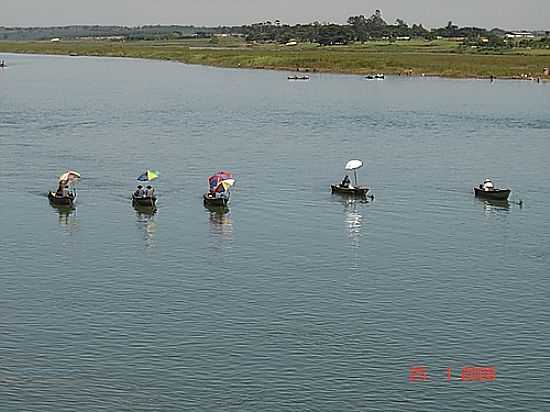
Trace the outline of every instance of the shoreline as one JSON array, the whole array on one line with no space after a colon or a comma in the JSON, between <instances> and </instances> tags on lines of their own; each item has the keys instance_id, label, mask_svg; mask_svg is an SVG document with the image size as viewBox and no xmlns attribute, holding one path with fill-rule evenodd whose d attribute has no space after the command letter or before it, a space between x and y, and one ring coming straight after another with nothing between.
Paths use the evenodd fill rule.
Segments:
<instances>
[{"instance_id":1,"label":"shoreline","mask_svg":"<svg viewBox=\"0 0 550 412\"><path fill-rule=\"evenodd\" d=\"M534 73L532 61L541 62L544 67L550 66L550 55L484 55L449 53L401 53L372 52L360 49L333 49L281 50L270 48L236 48L184 47L180 45L131 43L121 44L85 42L68 42L54 45L44 42L28 42L10 43L0 42L0 53L12 54L79 57L105 57L169 61L192 65L237 69L266 70L313 75L314 74L336 74L360 76L376 73L405 78L432 77L453 79L504 80L526 80L543 83L550 82L550 76L542 76L542 68L539 75ZM487 64L486 60L496 60L505 61L507 66ZM400 59L411 63L408 69L402 69L406 65L394 63ZM526 70L518 70L520 63L524 64ZM8 61L5 68L10 66ZM497 74L488 74L493 71Z\"/></svg>"}]
</instances>

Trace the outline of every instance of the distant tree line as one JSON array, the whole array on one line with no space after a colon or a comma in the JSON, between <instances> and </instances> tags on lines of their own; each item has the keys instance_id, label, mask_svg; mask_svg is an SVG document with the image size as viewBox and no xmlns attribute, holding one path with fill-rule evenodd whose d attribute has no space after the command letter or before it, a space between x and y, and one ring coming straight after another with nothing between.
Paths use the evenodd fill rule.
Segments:
<instances>
[{"instance_id":1,"label":"distant tree line","mask_svg":"<svg viewBox=\"0 0 550 412\"><path fill-rule=\"evenodd\" d=\"M476 27L459 27L450 21L446 26L429 30L421 24L407 24L403 19L397 19L394 24L389 24L383 19L381 10L377 10L369 17L362 15L348 17L347 24L319 23L288 25L275 20L240 26L201 27L173 25L168 26L154 25L133 27L117 26L80 26L16 28L0 27L0 40L41 40L56 37L67 39L122 36L129 40L164 40L190 38L208 38L221 34L241 36L250 42L261 42L286 43L291 41L317 43L321 45L334 45L383 39L390 41L418 38L429 40L437 38L461 38L466 46L487 47L491 48L512 47L504 40L505 31L498 29L489 30ZM514 42L515 46L526 46L527 42ZM542 44L536 43L533 47L546 47L546 43Z\"/></svg>"}]
</instances>

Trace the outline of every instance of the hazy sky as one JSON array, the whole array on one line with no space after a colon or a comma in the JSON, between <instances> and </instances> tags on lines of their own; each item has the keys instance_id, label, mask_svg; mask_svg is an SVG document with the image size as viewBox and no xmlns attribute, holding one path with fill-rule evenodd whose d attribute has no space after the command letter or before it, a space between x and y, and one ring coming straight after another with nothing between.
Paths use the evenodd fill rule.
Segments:
<instances>
[{"instance_id":1,"label":"hazy sky","mask_svg":"<svg viewBox=\"0 0 550 412\"><path fill-rule=\"evenodd\" d=\"M472 25L490 28L497 26L506 29L550 29L550 0L375 0L268 0L84 0L0 0L0 25L13 26L88 24L140 25L151 24L236 25L279 19L286 23L307 23L315 21L344 23L349 16L360 14L371 15L376 8L381 9L385 20L392 23L398 17L409 23L422 23L428 27L443 26L450 20L461 26Z\"/></svg>"}]
</instances>

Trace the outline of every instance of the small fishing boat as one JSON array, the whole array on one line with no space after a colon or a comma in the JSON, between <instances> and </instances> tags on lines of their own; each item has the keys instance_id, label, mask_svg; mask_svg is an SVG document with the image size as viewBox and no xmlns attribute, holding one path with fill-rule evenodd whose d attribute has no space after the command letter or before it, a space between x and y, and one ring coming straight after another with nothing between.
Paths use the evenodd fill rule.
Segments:
<instances>
[{"instance_id":1,"label":"small fishing boat","mask_svg":"<svg viewBox=\"0 0 550 412\"><path fill-rule=\"evenodd\" d=\"M356 187L344 187L339 184L335 185L331 185L331 187L332 193L336 193L353 196L360 197L366 197L367 193L369 190L368 188L364 186Z\"/></svg>"},{"instance_id":2,"label":"small fishing boat","mask_svg":"<svg viewBox=\"0 0 550 412\"><path fill-rule=\"evenodd\" d=\"M231 173L225 171L221 171L208 178L209 191L203 195L203 202L206 207L219 207L223 208L228 205L230 198L230 189L235 183L235 179Z\"/></svg>"},{"instance_id":3,"label":"small fishing boat","mask_svg":"<svg viewBox=\"0 0 550 412\"><path fill-rule=\"evenodd\" d=\"M73 207L77 196L76 191L75 191L66 196L59 196L54 192L49 192L48 194L48 198L51 205L56 206L62 207L71 208Z\"/></svg>"},{"instance_id":4,"label":"small fishing boat","mask_svg":"<svg viewBox=\"0 0 550 412\"><path fill-rule=\"evenodd\" d=\"M148 211L156 209L156 199L155 192L153 187L149 185L144 189L142 185L138 185L136 191L132 193L132 204L134 208L148 210ZM140 182L151 182L159 177L159 172L152 170L147 170L135 179Z\"/></svg>"},{"instance_id":5,"label":"small fishing boat","mask_svg":"<svg viewBox=\"0 0 550 412\"><path fill-rule=\"evenodd\" d=\"M485 198L485 199L505 201L507 200L511 191L510 189L503 189L485 190L481 188L474 187L474 192L476 197Z\"/></svg>"},{"instance_id":6,"label":"small fishing boat","mask_svg":"<svg viewBox=\"0 0 550 412\"><path fill-rule=\"evenodd\" d=\"M156 200L157 200L155 196L151 197L139 197L134 194L132 194L132 203L135 208L146 208L150 209L152 208L156 208Z\"/></svg>"},{"instance_id":7,"label":"small fishing boat","mask_svg":"<svg viewBox=\"0 0 550 412\"><path fill-rule=\"evenodd\" d=\"M376 73L378 74L370 74L364 77L367 79L370 80L383 80L385 77L385 75L381 73Z\"/></svg>"},{"instance_id":8,"label":"small fishing boat","mask_svg":"<svg viewBox=\"0 0 550 412\"><path fill-rule=\"evenodd\" d=\"M358 197L366 197L369 190L369 188L363 185L358 185L357 180L357 170L363 166L363 162L360 160L351 160L346 163L345 170L354 172L354 184L352 185L347 174L340 184L335 184L331 185L331 190L333 194L339 194Z\"/></svg>"},{"instance_id":9,"label":"small fishing boat","mask_svg":"<svg viewBox=\"0 0 550 412\"><path fill-rule=\"evenodd\" d=\"M507 200L511 191L510 189L496 189L491 179L490 178L486 178L483 183L478 186L473 188L475 196L486 199L497 200L504 201L502 200Z\"/></svg>"},{"instance_id":10,"label":"small fishing boat","mask_svg":"<svg viewBox=\"0 0 550 412\"><path fill-rule=\"evenodd\" d=\"M295 76L288 76L288 80L309 80L309 76L305 75L306 76L299 76L293 75Z\"/></svg>"},{"instance_id":11,"label":"small fishing boat","mask_svg":"<svg viewBox=\"0 0 550 412\"><path fill-rule=\"evenodd\" d=\"M80 174L73 170L68 170L58 177L58 189L54 192L48 192L48 199L51 205L59 207L69 208L73 207L77 197L76 189L72 186L78 182L80 178Z\"/></svg>"},{"instance_id":12,"label":"small fishing boat","mask_svg":"<svg viewBox=\"0 0 550 412\"><path fill-rule=\"evenodd\" d=\"M229 194L225 197L218 197L213 193L205 193L203 196L203 201L205 206L215 208L224 208L228 205L229 199Z\"/></svg>"}]
</instances>

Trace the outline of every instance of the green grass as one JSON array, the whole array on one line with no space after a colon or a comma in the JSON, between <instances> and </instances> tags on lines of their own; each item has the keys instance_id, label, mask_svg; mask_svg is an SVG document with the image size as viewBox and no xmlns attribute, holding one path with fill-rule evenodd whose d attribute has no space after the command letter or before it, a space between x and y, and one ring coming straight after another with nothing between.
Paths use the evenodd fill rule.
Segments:
<instances>
[{"instance_id":1,"label":"green grass","mask_svg":"<svg viewBox=\"0 0 550 412\"><path fill-rule=\"evenodd\" d=\"M179 61L190 64L200 64L224 67L260 68L285 70L308 69L313 71L364 74L374 72L383 72L387 74L400 74L412 69L414 74L420 74L450 77L488 77L492 75L501 78L519 77L523 74L541 75L543 68L550 66L550 50L512 49L501 54L487 54L474 50L462 49L458 43L444 40L430 42L421 40L391 43L381 41L347 46L322 47L315 45L302 45L291 47L276 45L250 45L238 40L233 40L212 42L207 39L171 41L108 42L104 41L64 41L57 43L45 42L0 42L0 52L51 54L68 55L75 52L79 55L141 58Z\"/></svg>"}]
</instances>

